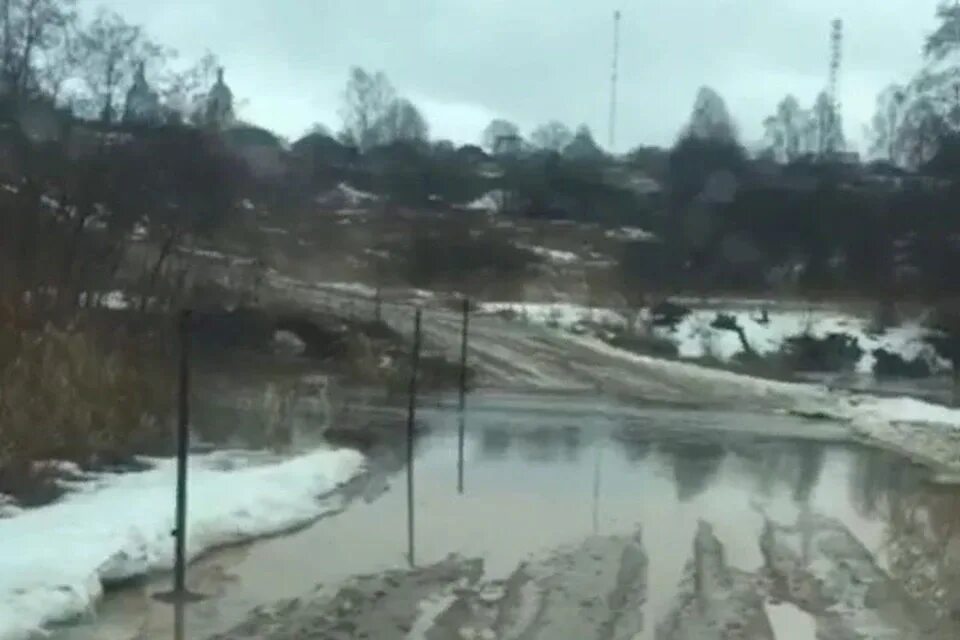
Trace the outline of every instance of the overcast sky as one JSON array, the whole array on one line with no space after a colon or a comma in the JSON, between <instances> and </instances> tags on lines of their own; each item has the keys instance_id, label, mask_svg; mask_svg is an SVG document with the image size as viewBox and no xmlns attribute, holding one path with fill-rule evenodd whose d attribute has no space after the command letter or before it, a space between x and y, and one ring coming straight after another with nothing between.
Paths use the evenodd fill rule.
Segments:
<instances>
[{"instance_id":1,"label":"overcast sky","mask_svg":"<svg viewBox=\"0 0 960 640\"><path fill-rule=\"evenodd\" d=\"M670 145L689 114L698 87L708 84L725 98L747 144L762 138L762 121L788 91L809 104L827 82L830 20L843 18L846 34L840 89L847 135L858 142L871 116L876 94L889 82L907 80L919 66L923 36L933 28L935 0L418 0L86 0L89 6L104 4L147 28L153 38L193 58L209 49L219 56L227 68L227 80L237 97L247 101L240 116L292 138L317 121L339 129L338 104L351 65L385 71L398 91L416 102L428 117L433 137L473 143L491 118L502 117L517 122L525 132L540 122L556 118L570 125L589 124L601 144L607 141L613 10L623 11L617 151L641 144Z\"/></svg>"}]
</instances>

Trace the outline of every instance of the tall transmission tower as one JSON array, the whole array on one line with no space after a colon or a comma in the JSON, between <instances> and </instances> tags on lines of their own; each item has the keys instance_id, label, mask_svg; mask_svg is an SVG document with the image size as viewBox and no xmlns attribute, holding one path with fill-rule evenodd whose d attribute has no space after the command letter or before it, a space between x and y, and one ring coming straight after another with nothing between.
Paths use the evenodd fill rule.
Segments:
<instances>
[{"instance_id":1,"label":"tall transmission tower","mask_svg":"<svg viewBox=\"0 0 960 640\"><path fill-rule=\"evenodd\" d=\"M838 151L841 106L839 96L839 79L842 63L844 31L843 20L836 19L831 22L831 33L830 40L831 48L828 93L831 107L830 126L827 138L826 152L831 153Z\"/></svg>"},{"instance_id":2,"label":"tall transmission tower","mask_svg":"<svg viewBox=\"0 0 960 640\"><path fill-rule=\"evenodd\" d=\"M614 13L613 56L611 82L608 147L609 151L613 152L615 143L617 110L617 97L619 62L620 32L621 12L617 9Z\"/></svg>"}]
</instances>

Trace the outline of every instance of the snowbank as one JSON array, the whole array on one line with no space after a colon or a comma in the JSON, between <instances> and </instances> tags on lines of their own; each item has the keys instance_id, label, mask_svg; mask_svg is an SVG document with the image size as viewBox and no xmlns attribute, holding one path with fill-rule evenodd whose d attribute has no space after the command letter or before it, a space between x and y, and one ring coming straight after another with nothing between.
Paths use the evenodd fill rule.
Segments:
<instances>
[{"instance_id":1,"label":"snowbank","mask_svg":"<svg viewBox=\"0 0 960 640\"><path fill-rule=\"evenodd\" d=\"M863 354L857 365L857 372L872 373L875 362L874 351L881 348L909 360L919 357L927 361L934 370L948 370L949 366L924 339L927 331L920 322L909 322L879 334L871 333L869 320L838 312L822 311L769 311L764 319L759 311L715 309L695 309L672 330L668 328L656 328L655 334L674 343L678 347L680 358L700 358L708 355L727 362L743 350L738 337L733 331L716 329L710 326L719 313L735 317L739 325L743 328L750 346L761 355L776 353L785 345L788 338L807 333L816 338L822 338L832 333L841 333L855 338Z\"/></svg>"},{"instance_id":2,"label":"snowbank","mask_svg":"<svg viewBox=\"0 0 960 640\"><path fill-rule=\"evenodd\" d=\"M701 366L640 355L613 347L598 339L585 336L570 336L569 340L603 354L631 361L658 372L666 379L682 379L704 385L733 385L762 397L777 398L782 411L832 419L847 424L852 437L864 439L930 466L937 472L939 482L960 483L960 410L907 397L883 397L832 391L818 385L770 380Z\"/></svg>"},{"instance_id":3,"label":"snowbank","mask_svg":"<svg viewBox=\"0 0 960 640\"><path fill-rule=\"evenodd\" d=\"M572 264L580 261L580 257L576 254L571 252L551 249L546 247L529 245L517 245L520 249L525 249L550 262L556 264Z\"/></svg>"},{"instance_id":4,"label":"snowbank","mask_svg":"<svg viewBox=\"0 0 960 640\"><path fill-rule=\"evenodd\" d=\"M376 295L376 289L367 285L357 282L328 282L324 283L317 283L315 288L324 289L371 298Z\"/></svg>"},{"instance_id":5,"label":"snowbank","mask_svg":"<svg viewBox=\"0 0 960 640\"><path fill-rule=\"evenodd\" d=\"M480 305L480 313L494 314L513 313L520 319L531 323L569 331L581 332L585 324L592 324L620 328L626 325L622 315L611 309L595 308L569 303L525 303L491 302Z\"/></svg>"},{"instance_id":6,"label":"snowbank","mask_svg":"<svg viewBox=\"0 0 960 640\"><path fill-rule=\"evenodd\" d=\"M504 195L502 191L496 190L487 193L475 200L463 206L463 209L471 211L490 212L496 212L500 210L500 203L503 202Z\"/></svg>"},{"instance_id":7,"label":"snowbank","mask_svg":"<svg viewBox=\"0 0 960 640\"><path fill-rule=\"evenodd\" d=\"M102 594L103 585L172 567L173 541L175 462L163 459L150 472L104 476L61 501L47 507L24 511L0 522L0 640L25 639L45 625L85 614ZM188 533L188 553L191 558L214 547L282 531L316 518L339 505L317 499L360 471L363 456L355 452L323 450L278 463L276 457L246 453L220 453L197 457L191 460Z\"/></svg>"},{"instance_id":8,"label":"snowbank","mask_svg":"<svg viewBox=\"0 0 960 640\"><path fill-rule=\"evenodd\" d=\"M742 345L736 332L711 327L718 314L732 316L743 329L750 346L760 355L770 355L781 351L789 338L805 334L821 339L832 333L843 333L855 339L863 353L856 366L858 373L873 373L875 362L874 351L881 348L910 361L919 358L926 362L933 372L949 371L952 367L924 340L929 331L918 321L907 322L877 335L870 331L870 320L840 312L823 310L798 311L794 310L770 310L764 316L760 310L765 306L763 300L751 305L756 311L740 305L728 307L695 308L674 327L653 327L653 335L676 346L681 359L699 359L709 356L727 363L743 352ZM582 334L586 321L612 328L625 328L628 321L621 312L613 309L593 308L565 303L493 303L482 306L491 313L511 309L523 320ZM639 317L649 319L649 311L644 310Z\"/></svg>"},{"instance_id":9,"label":"snowbank","mask_svg":"<svg viewBox=\"0 0 960 640\"><path fill-rule=\"evenodd\" d=\"M618 229L612 229L605 232L607 238L615 239L624 241L655 242L660 239L653 233L641 228L633 227L622 227Z\"/></svg>"}]
</instances>

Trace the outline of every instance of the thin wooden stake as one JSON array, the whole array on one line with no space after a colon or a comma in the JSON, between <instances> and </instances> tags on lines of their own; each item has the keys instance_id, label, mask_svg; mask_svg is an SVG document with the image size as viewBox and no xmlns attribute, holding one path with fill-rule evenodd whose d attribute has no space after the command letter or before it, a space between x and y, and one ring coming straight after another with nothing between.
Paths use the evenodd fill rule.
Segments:
<instances>
[{"instance_id":1,"label":"thin wooden stake","mask_svg":"<svg viewBox=\"0 0 960 640\"><path fill-rule=\"evenodd\" d=\"M408 513L408 559L411 566L415 566L415 542L414 507L414 432L416 415L418 372L420 362L422 310L418 308L415 315L414 337L409 388L409 400L407 426L407 491Z\"/></svg>"}]
</instances>

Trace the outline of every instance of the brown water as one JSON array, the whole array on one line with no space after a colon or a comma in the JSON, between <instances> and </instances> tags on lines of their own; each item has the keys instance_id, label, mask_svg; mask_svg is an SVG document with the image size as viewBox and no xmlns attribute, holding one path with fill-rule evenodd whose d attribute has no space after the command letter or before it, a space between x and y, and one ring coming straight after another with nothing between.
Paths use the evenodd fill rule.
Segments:
<instances>
[{"instance_id":1,"label":"brown water","mask_svg":"<svg viewBox=\"0 0 960 640\"><path fill-rule=\"evenodd\" d=\"M731 413L700 413L665 410L630 410L593 398L479 396L471 399L464 446L463 493L458 490L458 415L449 405L421 409L421 420L431 431L418 442L415 469L415 559L418 564L434 563L452 553L483 558L491 576L507 575L527 557L578 542L592 534L628 533L640 526L649 561L648 637L673 598L700 519L712 523L732 566L751 571L763 565L757 541L766 516L788 523L804 508L837 518L885 563L901 522L894 507L916 496L954 500L954 492L926 487L922 470L886 453L831 442L837 430L798 420ZM297 533L215 553L190 568L190 584L208 598L186 609L186 638L198 638L227 629L257 605L311 593L319 584L334 585L350 576L407 565L406 484L403 471L391 478L389 488L372 502L356 501L344 512ZM150 596L170 586L166 577L110 593L94 618L56 633L58 640L173 638L173 611ZM782 607L770 613L798 640L806 633L801 612ZM763 436L806 430L817 437L814 442ZM724 426L725 431L710 435L703 426Z\"/></svg>"}]
</instances>

